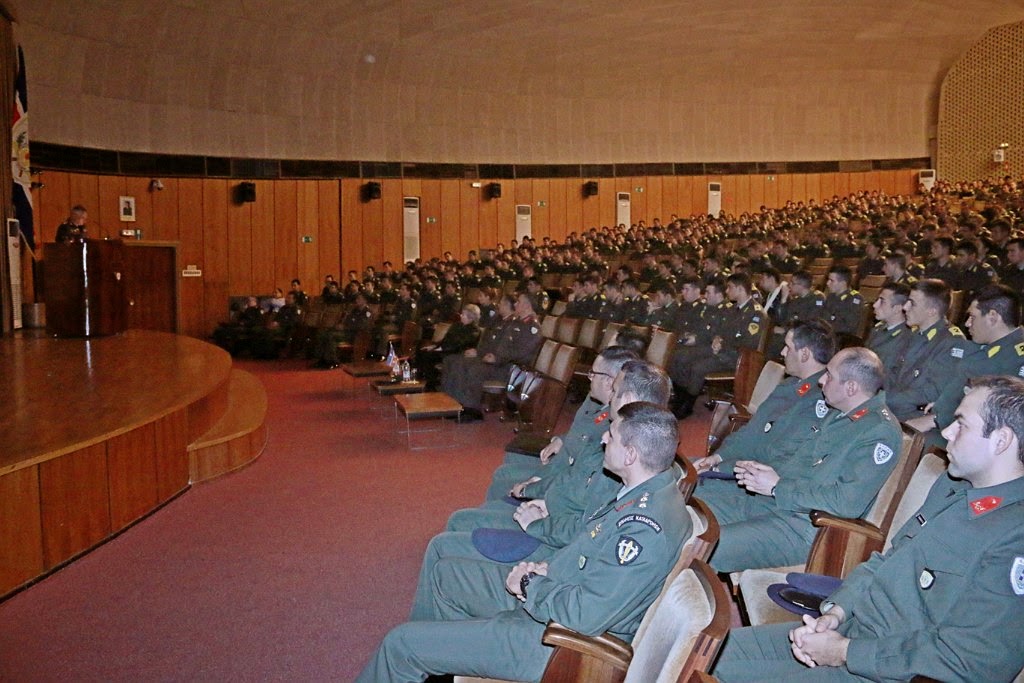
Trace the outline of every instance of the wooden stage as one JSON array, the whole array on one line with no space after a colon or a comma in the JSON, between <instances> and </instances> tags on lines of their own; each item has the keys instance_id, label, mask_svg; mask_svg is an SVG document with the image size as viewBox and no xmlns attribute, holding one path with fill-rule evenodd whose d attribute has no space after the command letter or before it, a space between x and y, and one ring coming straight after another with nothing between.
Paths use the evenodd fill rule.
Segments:
<instances>
[{"instance_id":1,"label":"wooden stage","mask_svg":"<svg viewBox=\"0 0 1024 683\"><path fill-rule=\"evenodd\" d=\"M0 338L0 394L8 402L0 418L0 597L5 596L105 541L189 488L192 483L209 479L249 463L259 455L265 443L266 394L260 382L250 374L232 368L232 358L221 349L196 339L164 333L132 330L116 336L90 339L58 339L30 331Z\"/></svg>"}]
</instances>

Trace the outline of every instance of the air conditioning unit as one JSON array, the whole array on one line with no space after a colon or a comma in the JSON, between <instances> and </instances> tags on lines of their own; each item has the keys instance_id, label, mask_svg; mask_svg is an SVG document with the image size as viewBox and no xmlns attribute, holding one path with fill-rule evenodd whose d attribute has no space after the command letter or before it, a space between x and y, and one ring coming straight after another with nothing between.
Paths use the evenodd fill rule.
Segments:
<instances>
[{"instance_id":1,"label":"air conditioning unit","mask_svg":"<svg viewBox=\"0 0 1024 683\"><path fill-rule=\"evenodd\" d=\"M516 240L521 243L524 237L530 237L532 233L532 207L529 205L516 205L516 224L515 228L516 234Z\"/></svg>"},{"instance_id":2,"label":"air conditioning unit","mask_svg":"<svg viewBox=\"0 0 1024 683\"><path fill-rule=\"evenodd\" d=\"M918 172L919 185L923 186L926 191L931 191L935 185L936 179L936 173L935 169L923 169Z\"/></svg>"},{"instance_id":3,"label":"air conditioning unit","mask_svg":"<svg viewBox=\"0 0 1024 683\"><path fill-rule=\"evenodd\" d=\"M722 187L721 183L711 181L708 185L708 207L707 214L717 217L721 214L722 194Z\"/></svg>"},{"instance_id":4,"label":"air conditioning unit","mask_svg":"<svg viewBox=\"0 0 1024 683\"><path fill-rule=\"evenodd\" d=\"M414 261L420 257L420 199L416 197L403 197L403 262Z\"/></svg>"},{"instance_id":5,"label":"air conditioning unit","mask_svg":"<svg viewBox=\"0 0 1024 683\"><path fill-rule=\"evenodd\" d=\"M616 195L616 223L627 226L627 228L631 226L631 208L630 193L626 192L618 192Z\"/></svg>"}]
</instances>

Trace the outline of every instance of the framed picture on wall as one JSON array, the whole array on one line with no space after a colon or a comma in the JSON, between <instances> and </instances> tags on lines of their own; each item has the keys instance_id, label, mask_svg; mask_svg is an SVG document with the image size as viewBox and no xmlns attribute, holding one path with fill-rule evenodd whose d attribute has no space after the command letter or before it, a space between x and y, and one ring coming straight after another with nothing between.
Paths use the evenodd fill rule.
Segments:
<instances>
[{"instance_id":1,"label":"framed picture on wall","mask_svg":"<svg viewBox=\"0 0 1024 683\"><path fill-rule=\"evenodd\" d=\"M119 196L119 216L121 222L136 222L136 211L135 198L132 196Z\"/></svg>"}]
</instances>

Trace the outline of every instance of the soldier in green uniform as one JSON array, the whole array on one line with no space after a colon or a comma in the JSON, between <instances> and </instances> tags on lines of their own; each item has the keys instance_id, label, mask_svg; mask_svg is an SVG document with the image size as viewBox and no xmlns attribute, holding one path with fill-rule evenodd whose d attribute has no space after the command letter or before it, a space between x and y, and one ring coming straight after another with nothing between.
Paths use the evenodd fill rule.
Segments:
<instances>
[{"instance_id":1,"label":"soldier in green uniform","mask_svg":"<svg viewBox=\"0 0 1024 683\"><path fill-rule=\"evenodd\" d=\"M647 298L640 292L638 284L634 279L627 279L622 282L623 301L625 312L625 322L639 324L644 324L648 311L648 305Z\"/></svg>"},{"instance_id":2,"label":"soldier in green uniform","mask_svg":"<svg viewBox=\"0 0 1024 683\"><path fill-rule=\"evenodd\" d=\"M738 461L747 459L755 452L760 462L775 467L816 433L812 426L819 428L828 411L820 392L819 381L836 350L836 340L830 326L825 321L808 321L795 323L786 333L783 354L786 372L789 377L783 380L760 405L747 424L728 436L716 452L694 462L698 472L713 470L731 473ZM713 487L720 484L714 480L706 480L701 486ZM733 486L731 482L723 482L719 485Z\"/></svg>"},{"instance_id":3,"label":"soldier in green uniform","mask_svg":"<svg viewBox=\"0 0 1024 683\"><path fill-rule=\"evenodd\" d=\"M512 493L518 497L531 498L542 496L547 484L541 482L572 466L584 452L596 448L600 450L601 437L607 431L607 427L613 380L625 362L639 358L635 352L619 347L613 346L601 352L595 360L590 373L590 391L577 411L569 429L564 435L552 437L550 443L541 452L539 458L506 451L504 464L495 471L487 496L487 500L500 500ZM517 484L521 484L514 492L511 488Z\"/></svg>"},{"instance_id":4,"label":"soldier in green uniform","mask_svg":"<svg viewBox=\"0 0 1024 683\"><path fill-rule=\"evenodd\" d=\"M899 369L898 364L905 341L913 333L906 323L904 307L909 297L910 289L906 284L887 282L881 290L878 297L872 306L877 323L872 329L864 346L875 352L883 363L886 378L885 386L891 386Z\"/></svg>"},{"instance_id":5,"label":"soldier in green uniform","mask_svg":"<svg viewBox=\"0 0 1024 683\"><path fill-rule=\"evenodd\" d=\"M965 338L959 328L949 324L945 318L950 302L949 288L940 280L926 279L915 282L904 308L907 324L916 328L916 332L907 336L897 362L897 371L886 386L887 404L899 420L906 420L921 416L920 408L936 400L963 359L974 352L978 346Z\"/></svg>"},{"instance_id":6,"label":"soldier in green uniform","mask_svg":"<svg viewBox=\"0 0 1024 683\"><path fill-rule=\"evenodd\" d=\"M941 681L1011 681L1024 667L1024 651L1019 644L1024 628L1024 379L991 376L975 380L956 412L956 420L943 433L948 440L949 472L937 480L920 510L894 535L891 548L883 555L877 553L850 573L840 588L822 603L821 618L804 617L804 625L777 624L732 630L713 674L724 683L799 683L821 681L908 681L918 675Z\"/></svg>"},{"instance_id":7,"label":"soldier in green uniform","mask_svg":"<svg viewBox=\"0 0 1024 683\"><path fill-rule=\"evenodd\" d=\"M806 271L799 271L793 274L789 287L784 289L782 293L782 304L780 308L780 319L773 322L783 326L789 323L802 320L827 319L824 308L825 300L825 295L813 288L813 279L810 273Z\"/></svg>"},{"instance_id":8,"label":"soldier in green uniform","mask_svg":"<svg viewBox=\"0 0 1024 683\"><path fill-rule=\"evenodd\" d=\"M428 675L449 673L528 681L538 681L553 650L540 642L548 620L593 635L607 631L630 642L645 612L657 596L693 529L672 471L678 437L677 422L669 412L650 404L632 403L612 424L603 464L624 482L618 494L590 517L583 532L544 563L521 563L512 569L490 562L470 563L463 561L439 564L433 577L435 621L410 622L391 631L356 682L423 681Z\"/></svg>"},{"instance_id":9,"label":"soldier in green uniform","mask_svg":"<svg viewBox=\"0 0 1024 683\"><path fill-rule=\"evenodd\" d=\"M669 330L674 330L681 309L675 299L676 293L674 285L666 282L648 290L648 296L650 308L644 321L644 325Z\"/></svg>"},{"instance_id":10,"label":"soldier in green uniform","mask_svg":"<svg viewBox=\"0 0 1024 683\"><path fill-rule=\"evenodd\" d=\"M1024 329L1020 328L1021 316L1021 298L1014 290L1002 285L990 285L981 290L969 306L967 323L973 342L978 345L977 350L965 357L958 367L955 375L947 377L942 390L927 414L910 420L908 424L923 432L927 432L929 444L944 445L938 430L952 423L955 409L970 378L985 375L1008 375L1024 377Z\"/></svg>"},{"instance_id":11,"label":"soldier in green uniform","mask_svg":"<svg viewBox=\"0 0 1024 683\"><path fill-rule=\"evenodd\" d=\"M826 286L829 292L824 305L826 319L831 323L837 335L849 335L855 337L859 335L861 322L864 311L863 299L857 291L850 288L852 272L847 266L835 266L829 271Z\"/></svg>"},{"instance_id":12,"label":"soldier in green uniform","mask_svg":"<svg viewBox=\"0 0 1024 683\"><path fill-rule=\"evenodd\" d=\"M753 459L737 461L734 469L738 486L727 491L715 490L715 495L701 495L721 523L721 540L710 562L720 573L754 568L790 565L805 560L816 532L808 514L813 510L821 510L840 517L858 518L864 515L898 460L902 440L899 424L885 406L885 395L881 390L883 373L880 361L870 350L858 347L841 350L830 360L820 382L825 400L831 409L819 427L811 424L812 437L776 468Z\"/></svg>"}]
</instances>

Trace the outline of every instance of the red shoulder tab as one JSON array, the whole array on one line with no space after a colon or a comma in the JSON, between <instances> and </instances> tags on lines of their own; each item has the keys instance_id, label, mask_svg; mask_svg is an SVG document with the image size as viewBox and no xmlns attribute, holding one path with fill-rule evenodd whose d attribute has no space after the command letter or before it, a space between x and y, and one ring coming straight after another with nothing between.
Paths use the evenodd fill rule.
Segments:
<instances>
[{"instance_id":1,"label":"red shoulder tab","mask_svg":"<svg viewBox=\"0 0 1024 683\"><path fill-rule=\"evenodd\" d=\"M595 424L601 424L604 420L608 418L609 414L606 410L593 419Z\"/></svg>"},{"instance_id":2,"label":"red shoulder tab","mask_svg":"<svg viewBox=\"0 0 1024 683\"><path fill-rule=\"evenodd\" d=\"M975 515L980 515L991 510L998 508L1002 502L1003 498L994 496L988 496L974 501L970 503L970 508Z\"/></svg>"},{"instance_id":3,"label":"red shoulder tab","mask_svg":"<svg viewBox=\"0 0 1024 683\"><path fill-rule=\"evenodd\" d=\"M798 395L802 397L806 395L811 388L811 384L808 382L804 382L797 390Z\"/></svg>"},{"instance_id":4,"label":"red shoulder tab","mask_svg":"<svg viewBox=\"0 0 1024 683\"><path fill-rule=\"evenodd\" d=\"M856 421L860 419L869 412L867 408L863 408L850 415L850 420Z\"/></svg>"}]
</instances>

